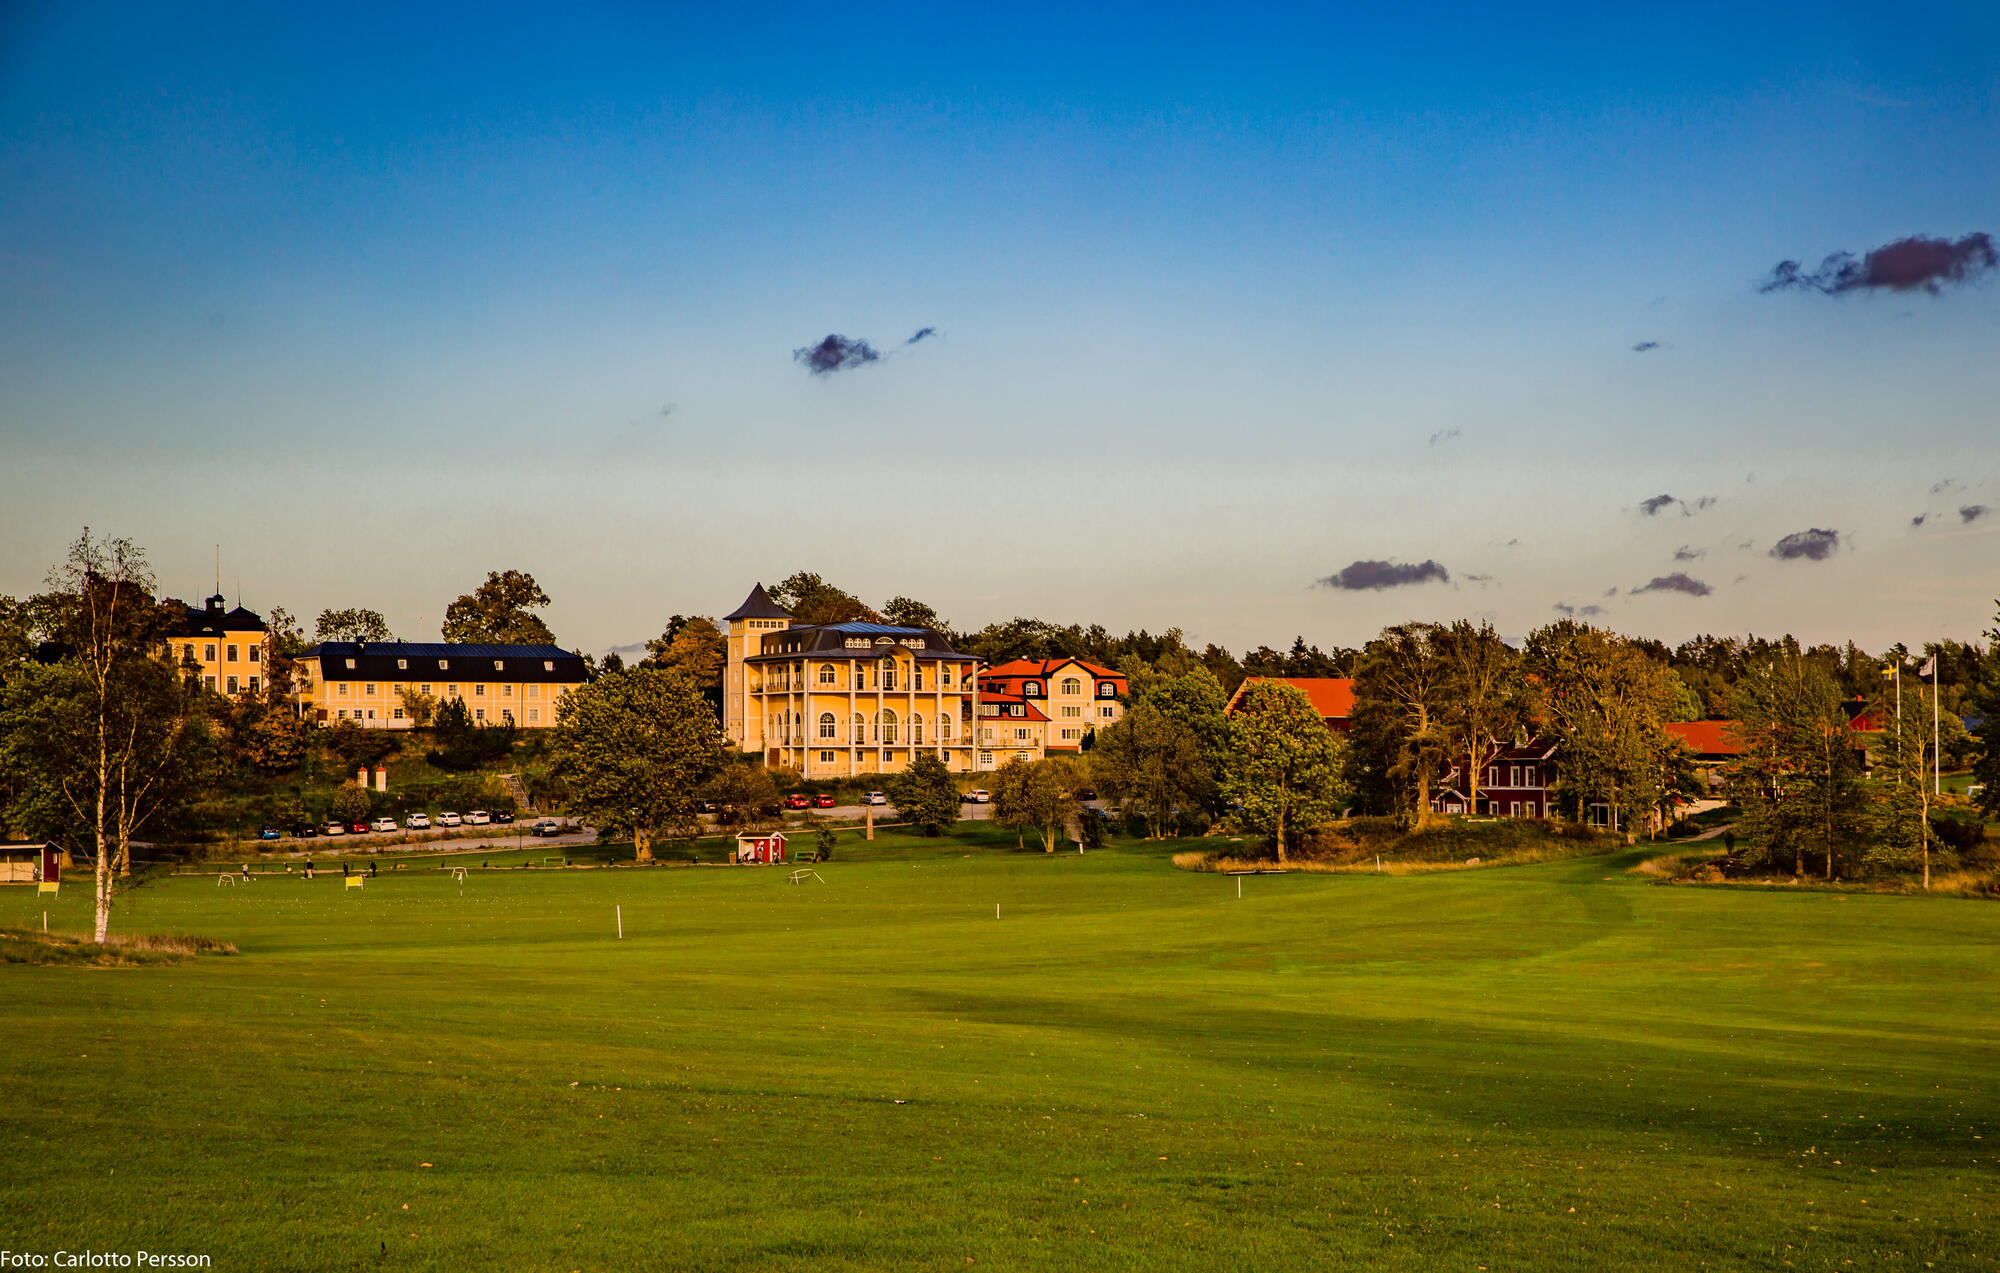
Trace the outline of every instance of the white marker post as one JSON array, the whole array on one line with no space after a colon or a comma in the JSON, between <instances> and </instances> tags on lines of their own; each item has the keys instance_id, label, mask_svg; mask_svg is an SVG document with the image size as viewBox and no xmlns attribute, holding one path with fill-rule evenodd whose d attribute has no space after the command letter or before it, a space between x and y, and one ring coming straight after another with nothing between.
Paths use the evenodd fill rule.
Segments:
<instances>
[{"instance_id":1,"label":"white marker post","mask_svg":"<svg viewBox=\"0 0 2000 1273\"><path fill-rule=\"evenodd\" d=\"M1237 897L1240 901L1242 894L1242 880L1239 875L1236 880L1237 888Z\"/></svg>"},{"instance_id":2,"label":"white marker post","mask_svg":"<svg viewBox=\"0 0 2000 1273\"><path fill-rule=\"evenodd\" d=\"M996 920L1000 919L1000 904L996 902L995 913Z\"/></svg>"},{"instance_id":3,"label":"white marker post","mask_svg":"<svg viewBox=\"0 0 2000 1273\"><path fill-rule=\"evenodd\" d=\"M622 941L622 903L616 907L618 939Z\"/></svg>"}]
</instances>

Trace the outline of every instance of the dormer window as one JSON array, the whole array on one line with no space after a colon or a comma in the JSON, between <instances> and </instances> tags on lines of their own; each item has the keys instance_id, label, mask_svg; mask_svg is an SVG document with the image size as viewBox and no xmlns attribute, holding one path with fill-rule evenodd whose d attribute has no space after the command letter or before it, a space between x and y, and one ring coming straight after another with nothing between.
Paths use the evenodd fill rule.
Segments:
<instances>
[{"instance_id":1,"label":"dormer window","mask_svg":"<svg viewBox=\"0 0 2000 1273\"><path fill-rule=\"evenodd\" d=\"M449 660L441 658L438 662L438 666L441 671L445 670L449 670Z\"/></svg>"},{"instance_id":2,"label":"dormer window","mask_svg":"<svg viewBox=\"0 0 2000 1273\"><path fill-rule=\"evenodd\" d=\"M398 670L407 670L408 666L407 658L397 658L397 666Z\"/></svg>"},{"instance_id":3,"label":"dormer window","mask_svg":"<svg viewBox=\"0 0 2000 1273\"><path fill-rule=\"evenodd\" d=\"M354 670L356 667L356 661L353 657L344 659L345 665L348 670Z\"/></svg>"},{"instance_id":4,"label":"dormer window","mask_svg":"<svg viewBox=\"0 0 2000 1273\"><path fill-rule=\"evenodd\" d=\"M555 668L554 662L551 660L544 660L544 669L549 672L553 672Z\"/></svg>"},{"instance_id":5,"label":"dormer window","mask_svg":"<svg viewBox=\"0 0 2000 1273\"><path fill-rule=\"evenodd\" d=\"M1039 682L1033 681L1029 681L1024 684L1023 692L1025 696L1039 696L1041 693L1041 686Z\"/></svg>"},{"instance_id":6,"label":"dormer window","mask_svg":"<svg viewBox=\"0 0 2000 1273\"><path fill-rule=\"evenodd\" d=\"M1099 697L1115 697L1116 693L1116 688L1114 683L1108 682L1100 682L1098 686L1098 693Z\"/></svg>"}]
</instances>

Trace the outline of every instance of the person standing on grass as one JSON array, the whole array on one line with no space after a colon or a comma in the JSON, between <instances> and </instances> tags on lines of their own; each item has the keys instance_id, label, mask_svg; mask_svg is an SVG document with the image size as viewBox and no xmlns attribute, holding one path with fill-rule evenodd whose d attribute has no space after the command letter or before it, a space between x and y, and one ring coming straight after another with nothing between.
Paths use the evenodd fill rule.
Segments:
<instances>
[{"instance_id":1,"label":"person standing on grass","mask_svg":"<svg viewBox=\"0 0 2000 1273\"><path fill-rule=\"evenodd\" d=\"M377 864L372 859L368 866L367 877L374 878L377 874Z\"/></svg>"},{"instance_id":2,"label":"person standing on grass","mask_svg":"<svg viewBox=\"0 0 2000 1273\"><path fill-rule=\"evenodd\" d=\"M250 880L250 870L246 861L242 866L241 872L242 878L246 883Z\"/></svg>"},{"instance_id":3,"label":"person standing on grass","mask_svg":"<svg viewBox=\"0 0 2000 1273\"><path fill-rule=\"evenodd\" d=\"M350 864L344 860L341 865L343 878L347 878L350 874Z\"/></svg>"},{"instance_id":4,"label":"person standing on grass","mask_svg":"<svg viewBox=\"0 0 2000 1273\"><path fill-rule=\"evenodd\" d=\"M313 878L314 866L312 859L308 858L304 864L304 878L309 881Z\"/></svg>"}]
</instances>

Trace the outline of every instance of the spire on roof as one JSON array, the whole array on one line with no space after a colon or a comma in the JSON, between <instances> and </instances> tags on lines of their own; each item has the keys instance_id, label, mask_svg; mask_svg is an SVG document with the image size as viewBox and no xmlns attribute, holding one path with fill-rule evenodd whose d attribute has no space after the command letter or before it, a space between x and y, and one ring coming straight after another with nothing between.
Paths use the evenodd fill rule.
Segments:
<instances>
[{"instance_id":1,"label":"spire on roof","mask_svg":"<svg viewBox=\"0 0 2000 1273\"><path fill-rule=\"evenodd\" d=\"M793 618L792 613L773 602L760 583L755 584L744 602L734 611L724 617L724 622L753 618Z\"/></svg>"}]
</instances>

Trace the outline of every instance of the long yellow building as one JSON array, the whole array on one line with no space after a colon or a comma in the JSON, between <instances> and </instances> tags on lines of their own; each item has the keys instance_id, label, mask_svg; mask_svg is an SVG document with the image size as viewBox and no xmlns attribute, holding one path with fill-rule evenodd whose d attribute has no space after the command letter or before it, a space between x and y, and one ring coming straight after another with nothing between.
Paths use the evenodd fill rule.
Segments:
<instances>
[{"instance_id":1,"label":"long yellow building","mask_svg":"<svg viewBox=\"0 0 2000 1273\"><path fill-rule=\"evenodd\" d=\"M757 584L742 605L726 617L728 651L724 685L724 724L727 735L740 749L762 753L768 766L793 769L809 779L901 772L919 755L934 755L955 773L994 768L994 751L977 746L973 725L978 716L977 658L954 651L948 638L935 630L858 622L801 626Z\"/></svg>"},{"instance_id":2,"label":"long yellow building","mask_svg":"<svg viewBox=\"0 0 2000 1273\"><path fill-rule=\"evenodd\" d=\"M326 725L348 720L363 728L408 729L417 726L404 692L438 702L462 700L476 725L511 725L529 729L553 727L561 697L588 678L583 658L551 645L507 645L383 642L321 642L299 658L295 683L303 715Z\"/></svg>"}]
</instances>

